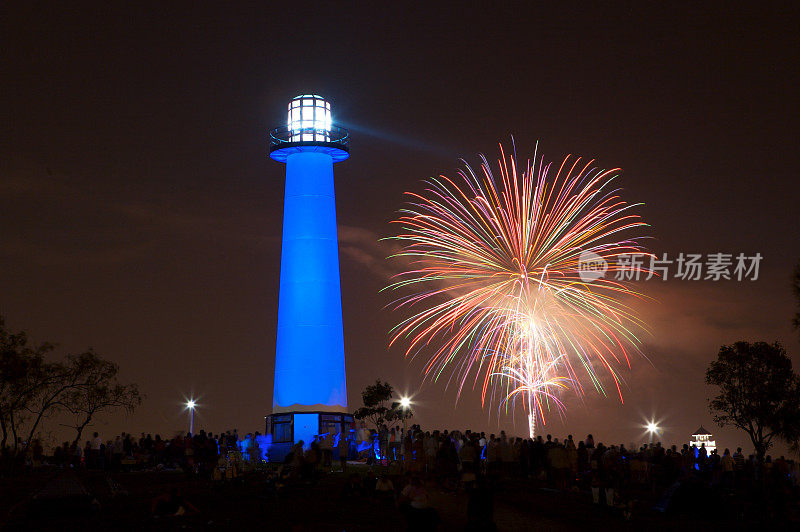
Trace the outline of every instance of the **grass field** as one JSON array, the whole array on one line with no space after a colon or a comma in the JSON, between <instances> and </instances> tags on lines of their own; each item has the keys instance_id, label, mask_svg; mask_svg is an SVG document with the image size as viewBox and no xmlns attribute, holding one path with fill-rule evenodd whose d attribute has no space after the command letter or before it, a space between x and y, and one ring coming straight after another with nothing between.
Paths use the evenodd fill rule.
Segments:
<instances>
[{"instance_id":1,"label":"grass field","mask_svg":"<svg viewBox=\"0 0 800 532\"><path fill-rule=\"evenodd\" d=\"M266 472L253 472L233 482L213 486L210 481L190 478L178 471L120 473L113 475L114 484L128 493L114 495L106 475L99 472L70 472L90 493L96 504L34 500L30 497L60 473L56 470L38 472L15 479L0 479L0 512L4 530L98 531L117 530L269 530L332 532L380 531L389 532L407 530L403 515L393 504L378 500L369 493L352 497L341 496L348 477L341 473L323 474L316 483L294 482L277 491L271 487ZM625 521L619 512L592 505L589 494L542 489L530 480L513 479L495 483L493 487L495 523L500 531L546 530L577 530L584 531L611 530L727 530L752 529L753 523L743 523L731 509L712 508L704 515L690 514L664 515L651 510L654 496L643 493L630 521ZM448 490L429 480L426 486L441 519L440 531L460 531L466 528L468 495L462 490ZM154 519L150 512L153 498L177 488L185 498L200 510L199 514ZM362 476L375 475L365 465L350 468Z\"/></svg>"}]
</instances>

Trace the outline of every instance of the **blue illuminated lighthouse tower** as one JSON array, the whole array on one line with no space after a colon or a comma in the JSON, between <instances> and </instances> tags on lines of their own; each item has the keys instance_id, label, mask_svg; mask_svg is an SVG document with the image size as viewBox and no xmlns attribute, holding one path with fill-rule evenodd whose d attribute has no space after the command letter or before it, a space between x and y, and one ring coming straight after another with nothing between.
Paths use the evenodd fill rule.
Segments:
<instances>
[{"instance_id":1,"label":"blue illuminated lighthouse tower","mask_svg":"<svg viewBox=\"0 0 800 532\"><path fill-rule=\"evenodd\" d=\"M347 399L337 229L333 173L333 164L349 158L349 138L347 130L333 126L330 103L318 95L299 95L289 103L287 125L271 131L270 158L286 165L286 173L273 405L269 431L272 435L271 460L281 459L294 442L303 440L307 446L317 434L334 434L349 430L353 422L352 415L347 415Z\"/></svg>"}]
</instances>

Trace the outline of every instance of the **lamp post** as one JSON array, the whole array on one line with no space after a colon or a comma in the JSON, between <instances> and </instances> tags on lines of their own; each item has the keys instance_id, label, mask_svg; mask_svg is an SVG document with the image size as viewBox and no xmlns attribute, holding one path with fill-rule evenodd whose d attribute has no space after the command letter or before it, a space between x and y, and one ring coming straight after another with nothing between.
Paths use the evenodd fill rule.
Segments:
<instances>
[{"instance_id":1,"label":"lamp post","mask_svg":"<svg viewBox=\"0 0 800 532\"><path fill-rule=\"evenodd\" d=\"M660 430L658 424L653 421L649 421L646 427L649 437L649 444L652 445L654 435L657 435Z\"/></svg>"},{"instance_id":2,"label":"lamp post","mask_svg":"<svg viewBox=\"0 0 800 532\"><path fill-rule=\"evenodd\" d=\"M193 419L194 411L196 404L194 400L190 400L186 403L186 407L188 408L190 415L190 420L189 435L190 433L193 437Z\"/></svg>"},{"instance_id":3,"label":"lamp post","mask_svg":"<svg viewBox=\"0 0 800 532\"><path fill-rule=\"evenodd\" d=\"M407 413L411 403L410 399L407 397L402 397L400 403L402 409L403 421L403 438L402 442L403 462L403 468L405 471L407 456L406 458L405 451L406 448L404 439L408 437L407 432Z\"/></svg>"}]
</instances>

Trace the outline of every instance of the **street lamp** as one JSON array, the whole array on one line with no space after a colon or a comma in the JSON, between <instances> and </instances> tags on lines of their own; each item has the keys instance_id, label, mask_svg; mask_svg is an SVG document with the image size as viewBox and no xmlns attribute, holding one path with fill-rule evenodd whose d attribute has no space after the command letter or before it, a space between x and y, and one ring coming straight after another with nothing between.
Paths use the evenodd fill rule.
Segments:
<instances>
[{"instance_id":1,"label":"street lamp","mask_svg":"<svg viewBox=\"0 0 800 532\"><path fill-rule=\"evenodd\" d=\"M646 426L646 429L649 434L650 445L652 444L654 435L656 435L659 433L660 429L659 425L654 421L649 421Z\"/></svg>"},{"instance_id":2,"label":"street lamp","mask_svg":"<svg viewBox=\"0 0 800 532\"><path fill-rule=\"evenodd\" d=\"M402 444L403 462L403 467L405 470L407 457L405 455L405 438L409 436L407 436L407 413L411 403L410 398L406 397L401 397L400 404L402 409L403 421L403 436L401 444Z\"/></svg>"},{"instance_id":3,"label":"street lamp","mask_svg":"<svg viewBox=\"0 0 800 532\"><path fill-rule=\"evenodd\" d=\"M190 421L189 434L193 435L193 419L194 411L196 404L194 400L190 400L186 402L186 407L189 411L190 415Z\"/></svg>"}]
</instances>

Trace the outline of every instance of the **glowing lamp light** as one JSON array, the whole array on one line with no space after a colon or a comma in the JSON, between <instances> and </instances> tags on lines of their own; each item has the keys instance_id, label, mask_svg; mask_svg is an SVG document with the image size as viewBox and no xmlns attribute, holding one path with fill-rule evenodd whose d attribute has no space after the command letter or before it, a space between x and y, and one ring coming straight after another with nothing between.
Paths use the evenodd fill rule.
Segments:
<instances>
[{"instance_id":1,"label":"glowing lamp light","mask_svg":"<svg viewBox=\"0 0 800 532\"><path fill-rule=\"evenodd\" d=\"M193 429L193 423L194 411L196 406L196 402L192 399L191 399L186 402L186 407L189 411L189 434L194 434Z\"/></svg>"},{"instance_id":2,"label":"glowing lamp light","mask_svg":"<svg viewBox=\"0 0 800 532\"><path fill-rule=\"evenodd\" d=\"M402 397L400 401L400 404L402 408L407 409L410 405L411 403L410 398L406 397Z\"/></svg>"},{"instance_id":3,"label":"glowing lamp light","mask_svg":"<svg viewBox=\"0 0 800 532\"><path fill-rule=\"evenodd\" d=\"M652 444L655 438L661 436L663 428L656 419L648 419L643 426L649 438L649 443Z\"/></svg>"},{"instance_id":4,"label":"glowing lamp light","mask_svg":"<svg viewBox=\"0 0 800 532\"><path fill-rule=\"evenodd\" d=\"M291 133L290 142L296 142L316 141L325 142L329 141L332 122L330 103L317 95L307 94L297 96L291 100L288 106L287 126Z\"/></svg>"}]
</instances>

